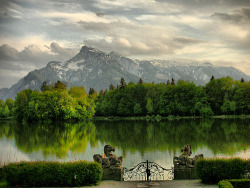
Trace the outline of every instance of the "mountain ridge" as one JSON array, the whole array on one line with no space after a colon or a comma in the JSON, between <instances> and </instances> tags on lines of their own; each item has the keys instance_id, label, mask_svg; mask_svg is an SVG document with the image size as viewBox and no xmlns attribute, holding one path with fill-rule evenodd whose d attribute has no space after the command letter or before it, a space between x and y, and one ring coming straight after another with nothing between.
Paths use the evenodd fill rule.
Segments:
<instances>
[{"instance_id":1,"label":"mountain ridge","mask_svg":"<svg viewBox=\"0 0 250 188\"><path fill-rule=\"evenodd\" d=\"M215 78L217 78L229 76L236 80L243 78L246 80L250 80L250 76L232 67L215 66L208 62L203 63L192 62L186 65L178 61L156 60L146 60L142 61L138 60L134 60L123 56L115 52L111 52L108 54L97 49L86 46L83 46L78 54L67 61L63 62L57 61L51 61L44 67L38 70L36 69L30 72L10 88L4 88L0 89L0 99L14 98L18 92L24 89L35 89L39 90L43 81L45 81L49 84L53 84L58 80L68 83L68 87L77 86L84 86L87 92L90 87L99 90L109 88L110 83L114 85L119 84L121 77L123 77L127 83L131 81L137 83L141 77L144 81L144 82L165 83L173 77L176 81L180 79L192 81L198 85L205 85L210 79L213 74Z\"/></svg>"}]
</instances>

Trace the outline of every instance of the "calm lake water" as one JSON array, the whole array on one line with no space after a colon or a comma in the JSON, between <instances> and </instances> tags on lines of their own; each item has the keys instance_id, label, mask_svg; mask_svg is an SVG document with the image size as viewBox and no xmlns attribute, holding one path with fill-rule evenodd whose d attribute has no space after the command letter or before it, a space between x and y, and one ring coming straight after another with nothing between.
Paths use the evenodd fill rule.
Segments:
<instances>
[{"instance_id":1,"label":"calm lake water","mask_svg":"<svg viewBox=\"0 0 250 188\"><path fill-rule=\"evenodd\" d=\"M11 162L24 160L28 161L33 160L54 160L64 161L83 160L92 161L93 154L103 154L103 149L104 145L109 144L116 148L115 155L124 157L123 163L123 167L131 168L141 162L148 160L157 163L166 168L171 168L173 165L173 157L181 155L180 150L186 144L192 145L192 156L203 153L205 157L233 157L250 158L250 119L183 119L179 120L154 122L140 121L97 121L89 123L69 123L65 122L47 123L35 123L31 124L12 121L0 121L0 165Z\"/></svg>"}]
</instances>

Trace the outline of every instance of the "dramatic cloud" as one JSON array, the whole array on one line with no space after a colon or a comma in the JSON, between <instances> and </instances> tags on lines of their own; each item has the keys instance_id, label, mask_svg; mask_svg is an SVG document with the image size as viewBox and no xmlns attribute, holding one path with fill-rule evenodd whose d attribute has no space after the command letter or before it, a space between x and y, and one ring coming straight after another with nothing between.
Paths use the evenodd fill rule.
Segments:
<instances>
[{"instance_id":1,"label":"dramatic cloud","mask_svg":"<svg viewBox=\"0 0 250 188\"><path fill-rule=\"evenodd\" d=\"M39 1L15 0L0 0L0 78L6 80L0 83L0 88L4 86L10 87L13 81L27 73L31 70L45 66L48 61L55 60L64 61L72 57L78 52L82 45L88 45L107 52L115 51L123 55L134 58L145 59L155 58L162 59L188 59L210 61L214 63L232 66L239 68L246 73L250 74L249 64L250 60L250 0L244 0L135 0L70 0L63 0L53 1L49 0ZM8 70L16 70L15 74L6 74ZM8 75L12 77L7 80L3 75Z\"/></svg>"},{"instance_id":2,"label":"dramatic cloud","mask_svg":"<svg viewBox=\"0 0 250 188\"><path fill-rule=\"evenodd\" d=\"M23 50L19 51L14 48L9 46L6 44L0 46L0 78L2 86L0 87L9 87L10 83L13 84L15 83L29 72L35 69L38 69L46 66L49 61L58 60L65 61L69 59L75 55L79 51L75 49L62 48L58 43L52 42L50 46L49 51L43 51L38 47L34 45L30 45L24 48Z\"/></svg>"},{"instance_id":3,"label":"dramatic cloud","mask_svg":"<svg viewBox=\"0 0 250 188\"><path fill-rule=\"evenodd\" d=\"M243 9L236 10L232 13L231 14L227 13L215 13L211 16L216 17L224 21L234 24L238 25L243 26L247 25L248 27L250 24L250 8L241 8Z\"/></svg>"}]
</instances>

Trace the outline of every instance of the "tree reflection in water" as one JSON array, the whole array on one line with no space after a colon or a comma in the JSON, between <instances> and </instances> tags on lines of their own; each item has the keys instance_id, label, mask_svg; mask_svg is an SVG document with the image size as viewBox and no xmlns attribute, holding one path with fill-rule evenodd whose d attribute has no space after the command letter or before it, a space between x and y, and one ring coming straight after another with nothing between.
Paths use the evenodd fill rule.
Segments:
<instances>
[{"instance_id":1,"label":"tree reflection in water","mask_svg":"<svg viewBox=\"0 0 250 188\"><path fill-rule=\"evenodd\" d=\"M69 151L76 153L85 153L88 145L92 148L101 147L99 143L107 143L122 151L125 157L127 152L138 152L143 155L145 152L158 151L178 152L187 143L191 145L193 153L196 153L197 148L208 148L215 155L219 153L231 155L249 148L250 139L248 135L250 132L249 119L181 119L181 120L154 122L138 121L97 121L88 123L80 122L76 123L60 122L47 123L43 122L28 124L30 123L18 123L14 121L2 121L0 125L0 138L4 137L15 140L16 145L21 152L29 153L41 151L45 158L50 155L55 155L59 160L69 154Z\"/></svg>"}]
</instances>

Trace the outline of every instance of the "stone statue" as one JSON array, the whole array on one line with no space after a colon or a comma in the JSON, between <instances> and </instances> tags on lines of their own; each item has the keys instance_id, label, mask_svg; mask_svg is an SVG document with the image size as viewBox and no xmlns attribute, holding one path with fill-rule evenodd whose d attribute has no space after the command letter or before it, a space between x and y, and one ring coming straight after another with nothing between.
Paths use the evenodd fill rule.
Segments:
<instances>
[{"instance_id":1,"label":"stone statue","mask_svg":"<svg viewBox=\"0 0 250 188\"><path fill-rule=\"evenodd\" d=\"M104 156L103 156L99 154L95 154L93 157L94 161L99 163L101 164L103 168L117 167L121 167L122 163L122 156L118 157L114 154L111 152L115 151L115 148L109 145L105 145L104 148Z\"/></svg>"},{"instance_id":2,"label":"stone statue","mask_svg":"<svg viewBox=\"0 0 250 188\"><path fill-rule=\"evenodd\" d=\"M184 166L193 168L195 164L195 163L198 159L203 158L203 154L201 154L197 155L193 158L188 157L192 154L191 147L189 144L186 144L181 150L181 152L184 152L178 157L174 157L174 164L175 168L177 166Z\"/></svg>"}]
</instances>

